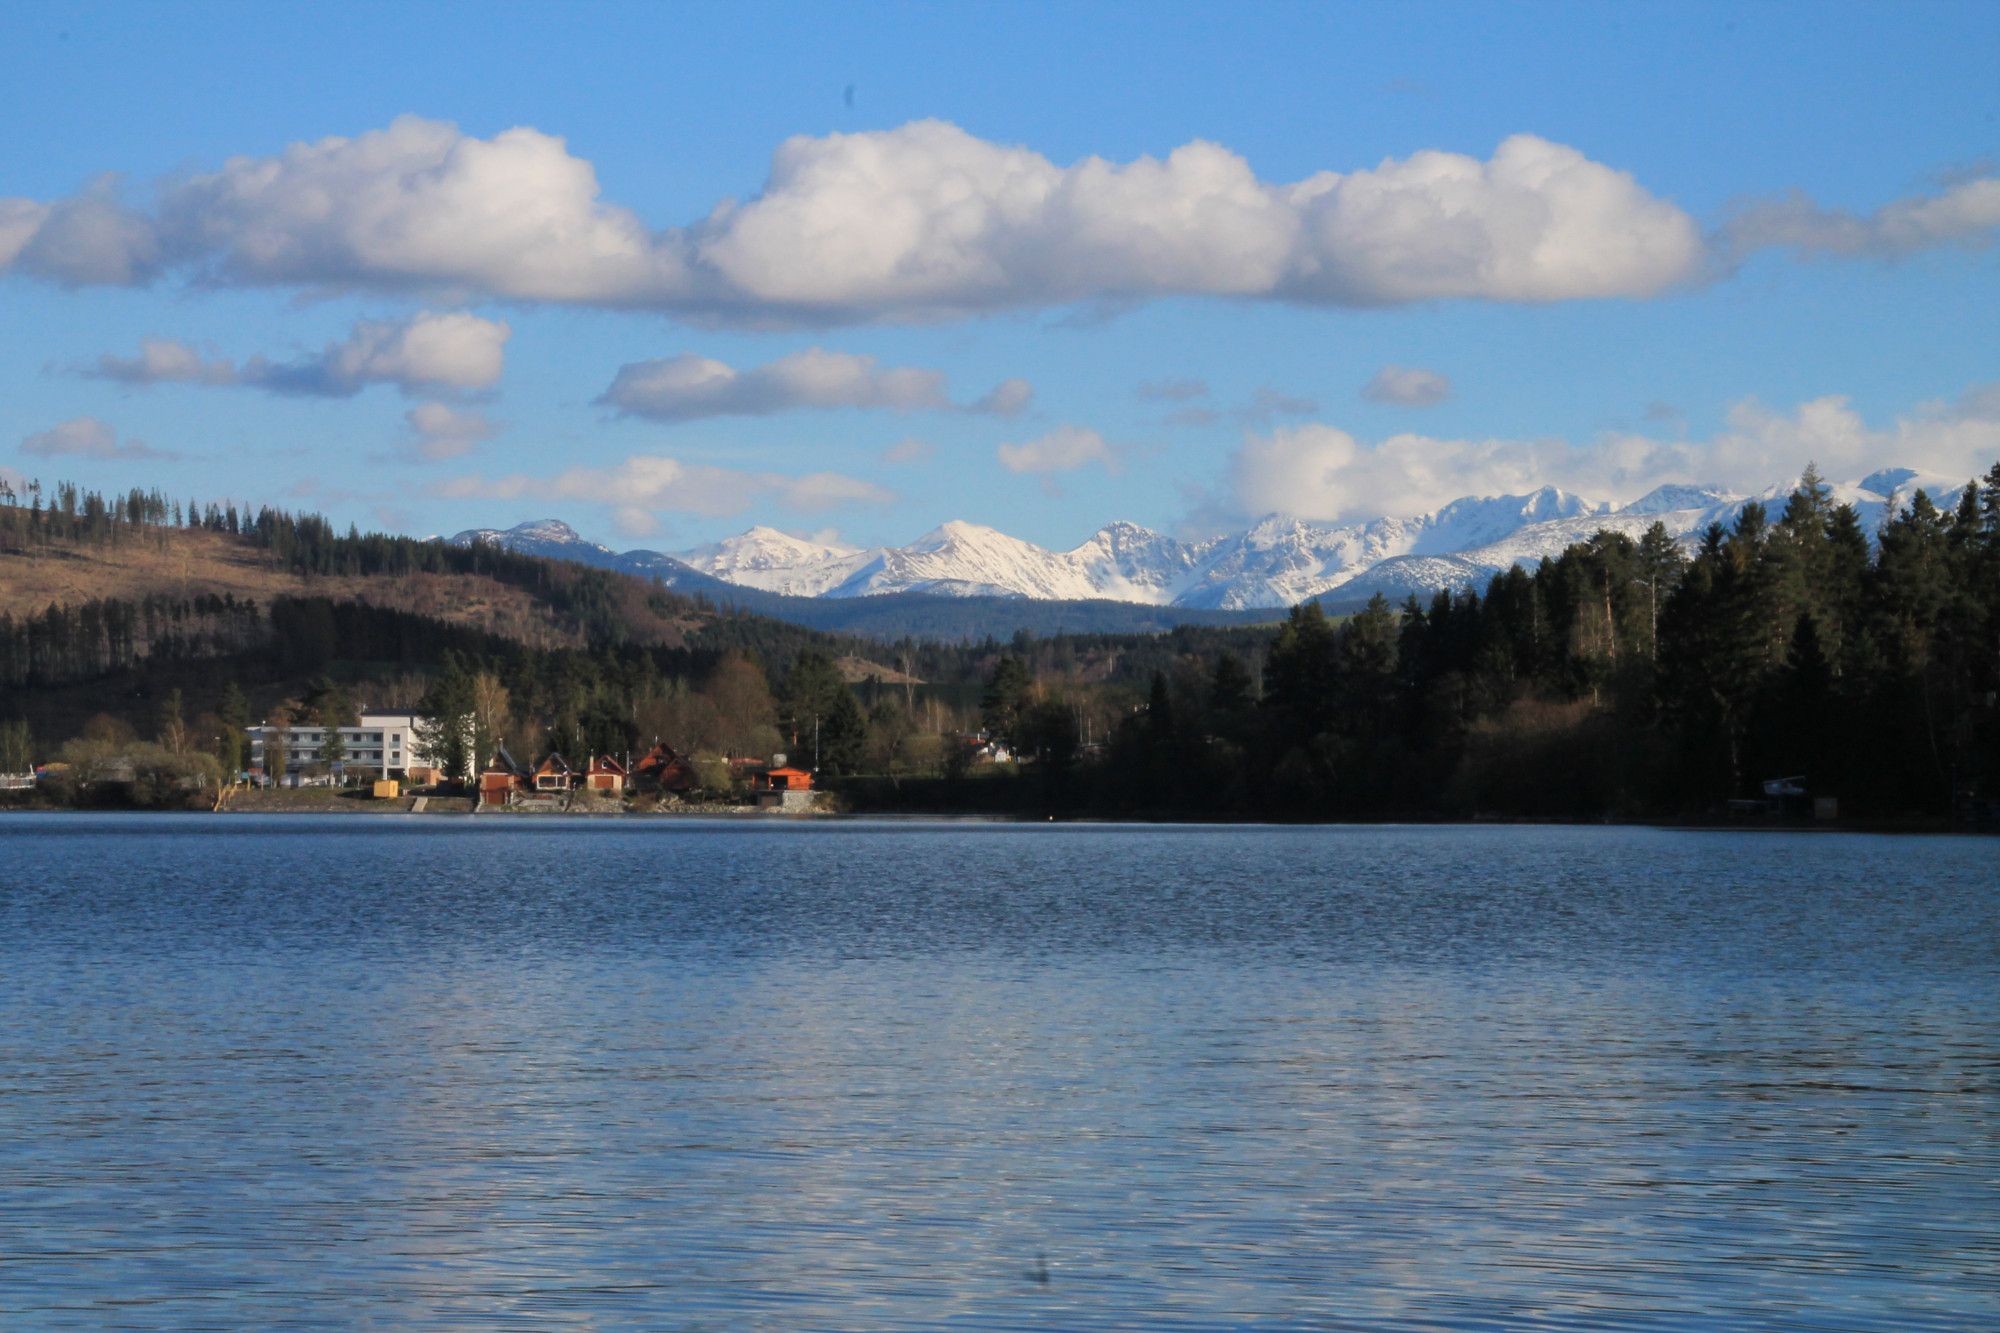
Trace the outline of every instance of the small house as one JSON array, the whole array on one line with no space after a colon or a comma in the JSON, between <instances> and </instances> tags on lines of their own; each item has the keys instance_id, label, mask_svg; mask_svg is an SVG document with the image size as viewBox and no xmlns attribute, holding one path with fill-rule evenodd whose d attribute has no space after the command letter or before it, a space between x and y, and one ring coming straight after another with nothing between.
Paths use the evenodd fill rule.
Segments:
<instances>
[{"instance_id":1,"label":"small house","mask_svg":"<svg viewBox=\"0 0 2000 1333\"><path fill-rule=\"evenodd\" d=\"M692 763L688 758L664 742L657 742L633 764L630 777L634 785L666 791L684 792L699 786L699 780Z\"/></svg>"},{"instance_id":2,"label":"small house","mask_svg":"<svg viewBox=\"0 0 2000 1333\"><path fill-rule=\"evenodd\" d=\"M503 745L481 772L479 780L479 802L480 806L509 804L515 795L528 789L530 774Z\"/></svg>"},{"instance_id":3,"label":"small house","mask_svg":"<svg viewBox=\"0 0 2000 1333\"><path fill-rule=\"evenodd\" d=\"M558 752L551 752L533 770L530 785L533 791L540 793L565 792L572 790L576 785L577 773Z\"/></svg>"},{"instance_id":4,"label":"small house","mask_svg":"<svg viewBox=\"0 0 2000 1333\"><path fill-rule=\"evenodd\" d=\"M757 807L787 810L810 810L812 803L812 774L805 770L781 765L756 774L751 781Z\"/></svg>"},{"instance_id":5,"label":"small house","mask_svg":"<svg viewBox=\"0 0 2000 1333\"><path fill-rule=\"evenodd\" d=\"M590 792L611 795L622 795L626 786L628 774L624 766L616 759L608 755L595 755L589 761L585 774L584 785Z\"/></svg>"}]
</instances>

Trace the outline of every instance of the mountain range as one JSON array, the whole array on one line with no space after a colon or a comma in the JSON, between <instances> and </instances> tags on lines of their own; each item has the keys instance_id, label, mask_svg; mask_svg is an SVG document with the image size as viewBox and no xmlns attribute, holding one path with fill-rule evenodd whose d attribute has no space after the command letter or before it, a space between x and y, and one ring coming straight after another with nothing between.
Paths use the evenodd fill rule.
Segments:
<instances>
[{"instance_id":1,"label":"mountain range","mask_svg":"<svg viewBox=\"0 0 2000 1333\"><path fill-rule=\"evenodd\" d=\"M684 591L752 591L785 599L841 600L890 596L1113 603L1196 612L1244 613L1316 599L1344 606L1379 592L1394 598L1480 584L1517 563L1532 563L1607 528L1636 538L1657 520L1690 548L1711 522L1731 526L1746 502L1762 501L1775 513L1798 483L1795 479L1747 496L1713 486L1665 485L1625 505L1591 500L1548 486L1520 495L1461 498L1429 513L1329 525L1274 514L1237 533L1190 542L1125 522L1111 523L1071 550L1051 550L971 522L950 521L903 546L858 547L806 540L766 527L680 552L611 549L586 540L559 519L457 533L454 544L492 543L526 553L568 559L652 578ZM1835 503L1853 503L1870 532L1923 486L1945 505L1957 483L1894 467L1829 488Z\"/></svg>"}]
</instances>

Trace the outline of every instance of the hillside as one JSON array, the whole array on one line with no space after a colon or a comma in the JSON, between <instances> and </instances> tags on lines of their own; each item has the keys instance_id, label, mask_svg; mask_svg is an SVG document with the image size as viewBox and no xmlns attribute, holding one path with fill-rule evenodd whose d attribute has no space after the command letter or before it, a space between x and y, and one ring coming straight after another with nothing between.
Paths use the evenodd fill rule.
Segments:
<instances>
[{"instance_id":1,"label":"hillside","mask_svg":"<svg viewBox=\"0 0 2000 1333\"><path fill-rule=\"evenodd\" d=\"M77 735L100 712L147 733L162 700L179 691L191 717L217 709L226 685L243 691L254 715L338 681L360 704L409 707L454 659L499 671L548 725L587 725L607 735L634 726L634 701L673 693L662 682L701 683L730 655L745 657L774 686L808 653L872 701L891 686L935 726L964 725L1002 648L976 600L906 596L823 602L729 588L720 602L632 574L485 545L457 546L378 534L337 533L321 517L274 512L183 515L154 491L111 499L60 486L49 509L0 504L0 706L47 738ZM1252 627L1174 628L1172 611L1114 604L1081 607L1010 599L1000 604L1023 615L1004 620L1013 650L1072 680L1132 685L1189 653L1237 652L1255 661L1269 632ZM810 608L822 623L858 625L863 635L816 629L743 606L766 599L783 612ZM1137 632L1103 633L1104 621L1134 625Z\"/></svg>"},{"instance_id":2,"label":"hillside","mask_svg":"<svg viewBox=\"0 0 2000 1333\"><path fill-rule=\"evenodd\" d=\"M275 553L238 534L157 527L112 544L15 545L0 551L0 613L22 619L55 604L77 605L99 599L234 597L266 607L278 597L320 597L411 613L536 647L583 646L588 634L576 617L560 613L546 592L501 581L491 573L414 571L397 574L305 574L288 567ZM707 616L690 604L661 604L639 580L615 576L622 594L619 608L635 641L681 646ZM568 572L555 565L548 574L550 588L561 585Z\"/></svg>"}]
</instances>

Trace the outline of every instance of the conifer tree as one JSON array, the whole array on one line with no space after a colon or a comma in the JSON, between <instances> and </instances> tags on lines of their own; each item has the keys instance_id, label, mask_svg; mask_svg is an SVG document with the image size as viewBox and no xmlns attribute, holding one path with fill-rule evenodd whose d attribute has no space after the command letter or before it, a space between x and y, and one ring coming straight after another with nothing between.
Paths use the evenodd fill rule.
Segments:
<instances>
[{"instance_id":1,"label":"conifer tree","mask_svg":"<svg viewBox=\"0 0 2000 1333\"><path fill-rule=\"evenodd\" d=\"M442 771L447 782L458 783L470 772L473 762L470 754L473 695L470 678L455 653L447 655L444 670L435 680L419 705L415 725L416 749L433 765Z\"/></svg>"},{"instance_id":2,"label":"conifer tree","mask_svg":"<svg viewBox=\"0 0 2000 1333\"><path fill-rule=\"evenodd\" d=\"M1012 653L1001 657L988 681L981 700L981 722L990 736L1011 743L1015 740L1015 729L1029 700L1033 684L1032 676L1025 661Z\"/></svg>"}]
</instances>

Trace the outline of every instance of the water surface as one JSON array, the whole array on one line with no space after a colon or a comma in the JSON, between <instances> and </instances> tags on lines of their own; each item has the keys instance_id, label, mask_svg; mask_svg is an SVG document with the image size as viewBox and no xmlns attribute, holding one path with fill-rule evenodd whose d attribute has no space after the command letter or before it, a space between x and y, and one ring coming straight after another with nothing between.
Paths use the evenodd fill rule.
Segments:
<instances>
[{"instance_id":1,"label":"water surface","mask_svg":"<svg viewBox=\"0 0 2000 1333\"><path fill-rule=\"evenodd\" d=\"M10 1329L739 1328L1976 1328L2000 1325L2000 849L1981 840L1559 828L1150 828L64 816L0 818L0 1327Z\"/></svg>"}]
</instances>

